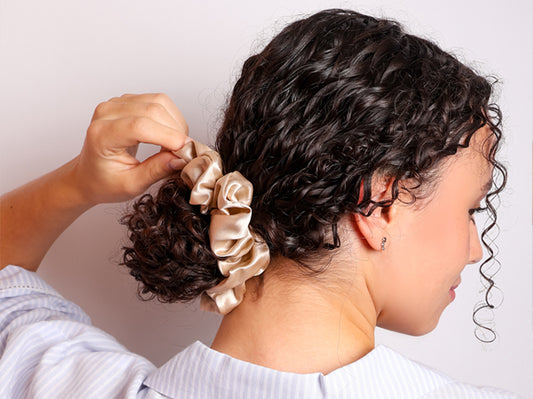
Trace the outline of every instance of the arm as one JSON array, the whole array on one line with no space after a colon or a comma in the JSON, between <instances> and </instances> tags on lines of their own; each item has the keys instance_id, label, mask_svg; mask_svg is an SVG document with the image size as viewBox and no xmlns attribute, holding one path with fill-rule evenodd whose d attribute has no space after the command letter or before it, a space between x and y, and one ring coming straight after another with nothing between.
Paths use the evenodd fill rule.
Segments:
<instances>
[{"instance_id":1,"label":"arm","mask_svg":"<svg viewBox=\"0 0 533 399\"><path fill-rule=\"evenodd\" d=\"M77 160L76 158L58 169L0 197L0 269L10 264L18 265L29 270L35 271L46 253L55 240L74 220L91 206L75 188L73 174Z\"/></svg>"},{"instance_id":2,"label":"arm","mask_svg":"<svg viewBox=\"0 0 533 399\"><path fill-rule=\"evenodd\" d=\"M0 197L0 269L11 263L35 272L50 247L60 234L81 214L96 204L129 200L145 191L150 185L179 169L183 163L170 152L180 149L187 140L187 126L180 112L167 96L159 94L125 95L100 104L96 109L90 125L82 151L76 158L52 172ZM142 142L159 145L165 149L141 163L134 156L137 146Z\"/></svg>"}]
</instances>

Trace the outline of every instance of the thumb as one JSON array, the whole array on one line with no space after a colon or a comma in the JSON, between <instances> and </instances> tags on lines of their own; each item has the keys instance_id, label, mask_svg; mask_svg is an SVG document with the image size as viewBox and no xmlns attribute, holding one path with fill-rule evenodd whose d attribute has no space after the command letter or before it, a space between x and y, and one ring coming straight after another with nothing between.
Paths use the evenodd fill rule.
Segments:
<instances>
[{"instance_id":1,"label":"thumb","mask_svg":"<svg viewBox=\"0 0 533 399\"><path fill-rule=\"evenodd\" d=\"M180 162L185 163L169 151L162 151L148 158L136 167L135 168L132 178L136 180L138 184L144 191L153 184L160 180L170 176L179 168Z\"/></svg>"}]
</instances>

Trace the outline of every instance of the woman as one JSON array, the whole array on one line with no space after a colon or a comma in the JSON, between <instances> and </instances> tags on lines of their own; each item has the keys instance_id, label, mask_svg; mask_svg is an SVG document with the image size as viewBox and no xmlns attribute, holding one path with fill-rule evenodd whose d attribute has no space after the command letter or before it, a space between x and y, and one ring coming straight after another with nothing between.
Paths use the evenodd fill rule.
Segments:
<instances>
[{"instance_id":1,"label":"woman","mask_svg":"<svg viewBox=\"0 0 533 399\"><path fill-rule=\"evenodd\" d=\"M97 106L81 154L62 168L2 197L2 266L11 265L2 271L0 318L2 322L0 376L5 397L308 397L515 397L510 394L463 385L374 344L375 326L419 336L434 329L443 310L454 298L464 266L481 260L482 252L473 214L485 204L495 218L490 198L502 189L506 172L495 159L501 135L499 108L490 104L491 84L434 44L403 32L397 23L343 10L325 11L287 26L262 52L249 58L235 87L217 138L217 152L187 138L187 126L177 107L164 95L124 95ZM52 242L77 216L96 203L129 200L166 177L156 196L143 195L122 222L129 227L132 246L125 249L124 263L141 285L141 292L168 302L202 297L203 307L225 315L211 349L196 342L157 371L149 362L128 352L104 333L90 326L82 310L61 298L39 278L23 269L35 270ZM139 164L128 149L142 141L162 146L164 150Z\"/></svg>"}]
</instances>

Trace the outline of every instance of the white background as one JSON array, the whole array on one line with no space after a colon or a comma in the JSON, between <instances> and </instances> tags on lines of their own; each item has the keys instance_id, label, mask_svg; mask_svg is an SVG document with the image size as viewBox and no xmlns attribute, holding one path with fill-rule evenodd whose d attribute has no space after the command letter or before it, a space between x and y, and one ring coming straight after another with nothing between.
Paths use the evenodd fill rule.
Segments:
<instances>
[{"instance_id":1,"label":"white background","mask_svg":"<svg viewBox=\"0 0 533 399\"><path fill-rule=\"evenodd\" d=\"M483 346L473 337L472 308L479 299L480 282L475 265L466 268L456 301L445 312L437 329L427 336L415 338L378 330L377 341L453 376L472 383L502 387L533 399L533 361L531 195L532 83L533 13L531 1L430 1L424 0L382 1L228 1L50 0L46 1L0 0L0 192L5 192L68 161L79 152L94 107L101 101L128 92L167 92L185 114L193 137L212 144L226 96L246 56L266 43L272 35L297 16L321 9L339 6L400 20L414 33L429 37L485 73L494 73L503 81L499 99L505 115L506 144L502 155L510 171L509 188L502 197L499 244L502 267L496 278L506 300L496 312L497 343ZM39 273L68 298L78 303L91 315L94 323L117 337L123 344L160 365L196 338L210 345L219 321L217 316L199 311L197 305L165 305L139 302L135 295L135 282L118 264L125 233L116 221L125 209L122 205L101 205L86 213L60 237L45 259ZM154 150L145 146L144 155Z\"/></svg>"}]
</instances>

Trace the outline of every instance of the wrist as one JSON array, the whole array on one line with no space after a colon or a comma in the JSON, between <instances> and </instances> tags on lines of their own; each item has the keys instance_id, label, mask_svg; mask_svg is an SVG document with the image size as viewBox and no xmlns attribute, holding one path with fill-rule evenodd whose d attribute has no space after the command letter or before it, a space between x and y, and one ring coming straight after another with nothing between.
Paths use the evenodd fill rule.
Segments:
<instances>
[{"instance_id":1,"label":"wrist","mask_svg":"<svg viewBox=\"0 0 533 399\"><path fill-rule=\"evenodd\" d=\"M14 264L35 271L50 247L60 234L79 216L94 205L83 193L75 172L76 158L56 170L10 192L3 195L0 200L0 217L2 221L0 225L0 268L8 264Z\"/></svg>"},{"instance_id":2,"label":"wrist","mask_svg":"<svg viewBox=\"0 0 533 399\"><path fill-rule=\"evenodd\" d=\"M89 194L86 183L78 171L79 163L79 155L57 170L57 175L54 183L50 185L50 189L54 191L50 194L57 198L58 205L74 210L78 210L82 213L85 211L98 204L98 201Z\"/></svg>"}]
</instances>

